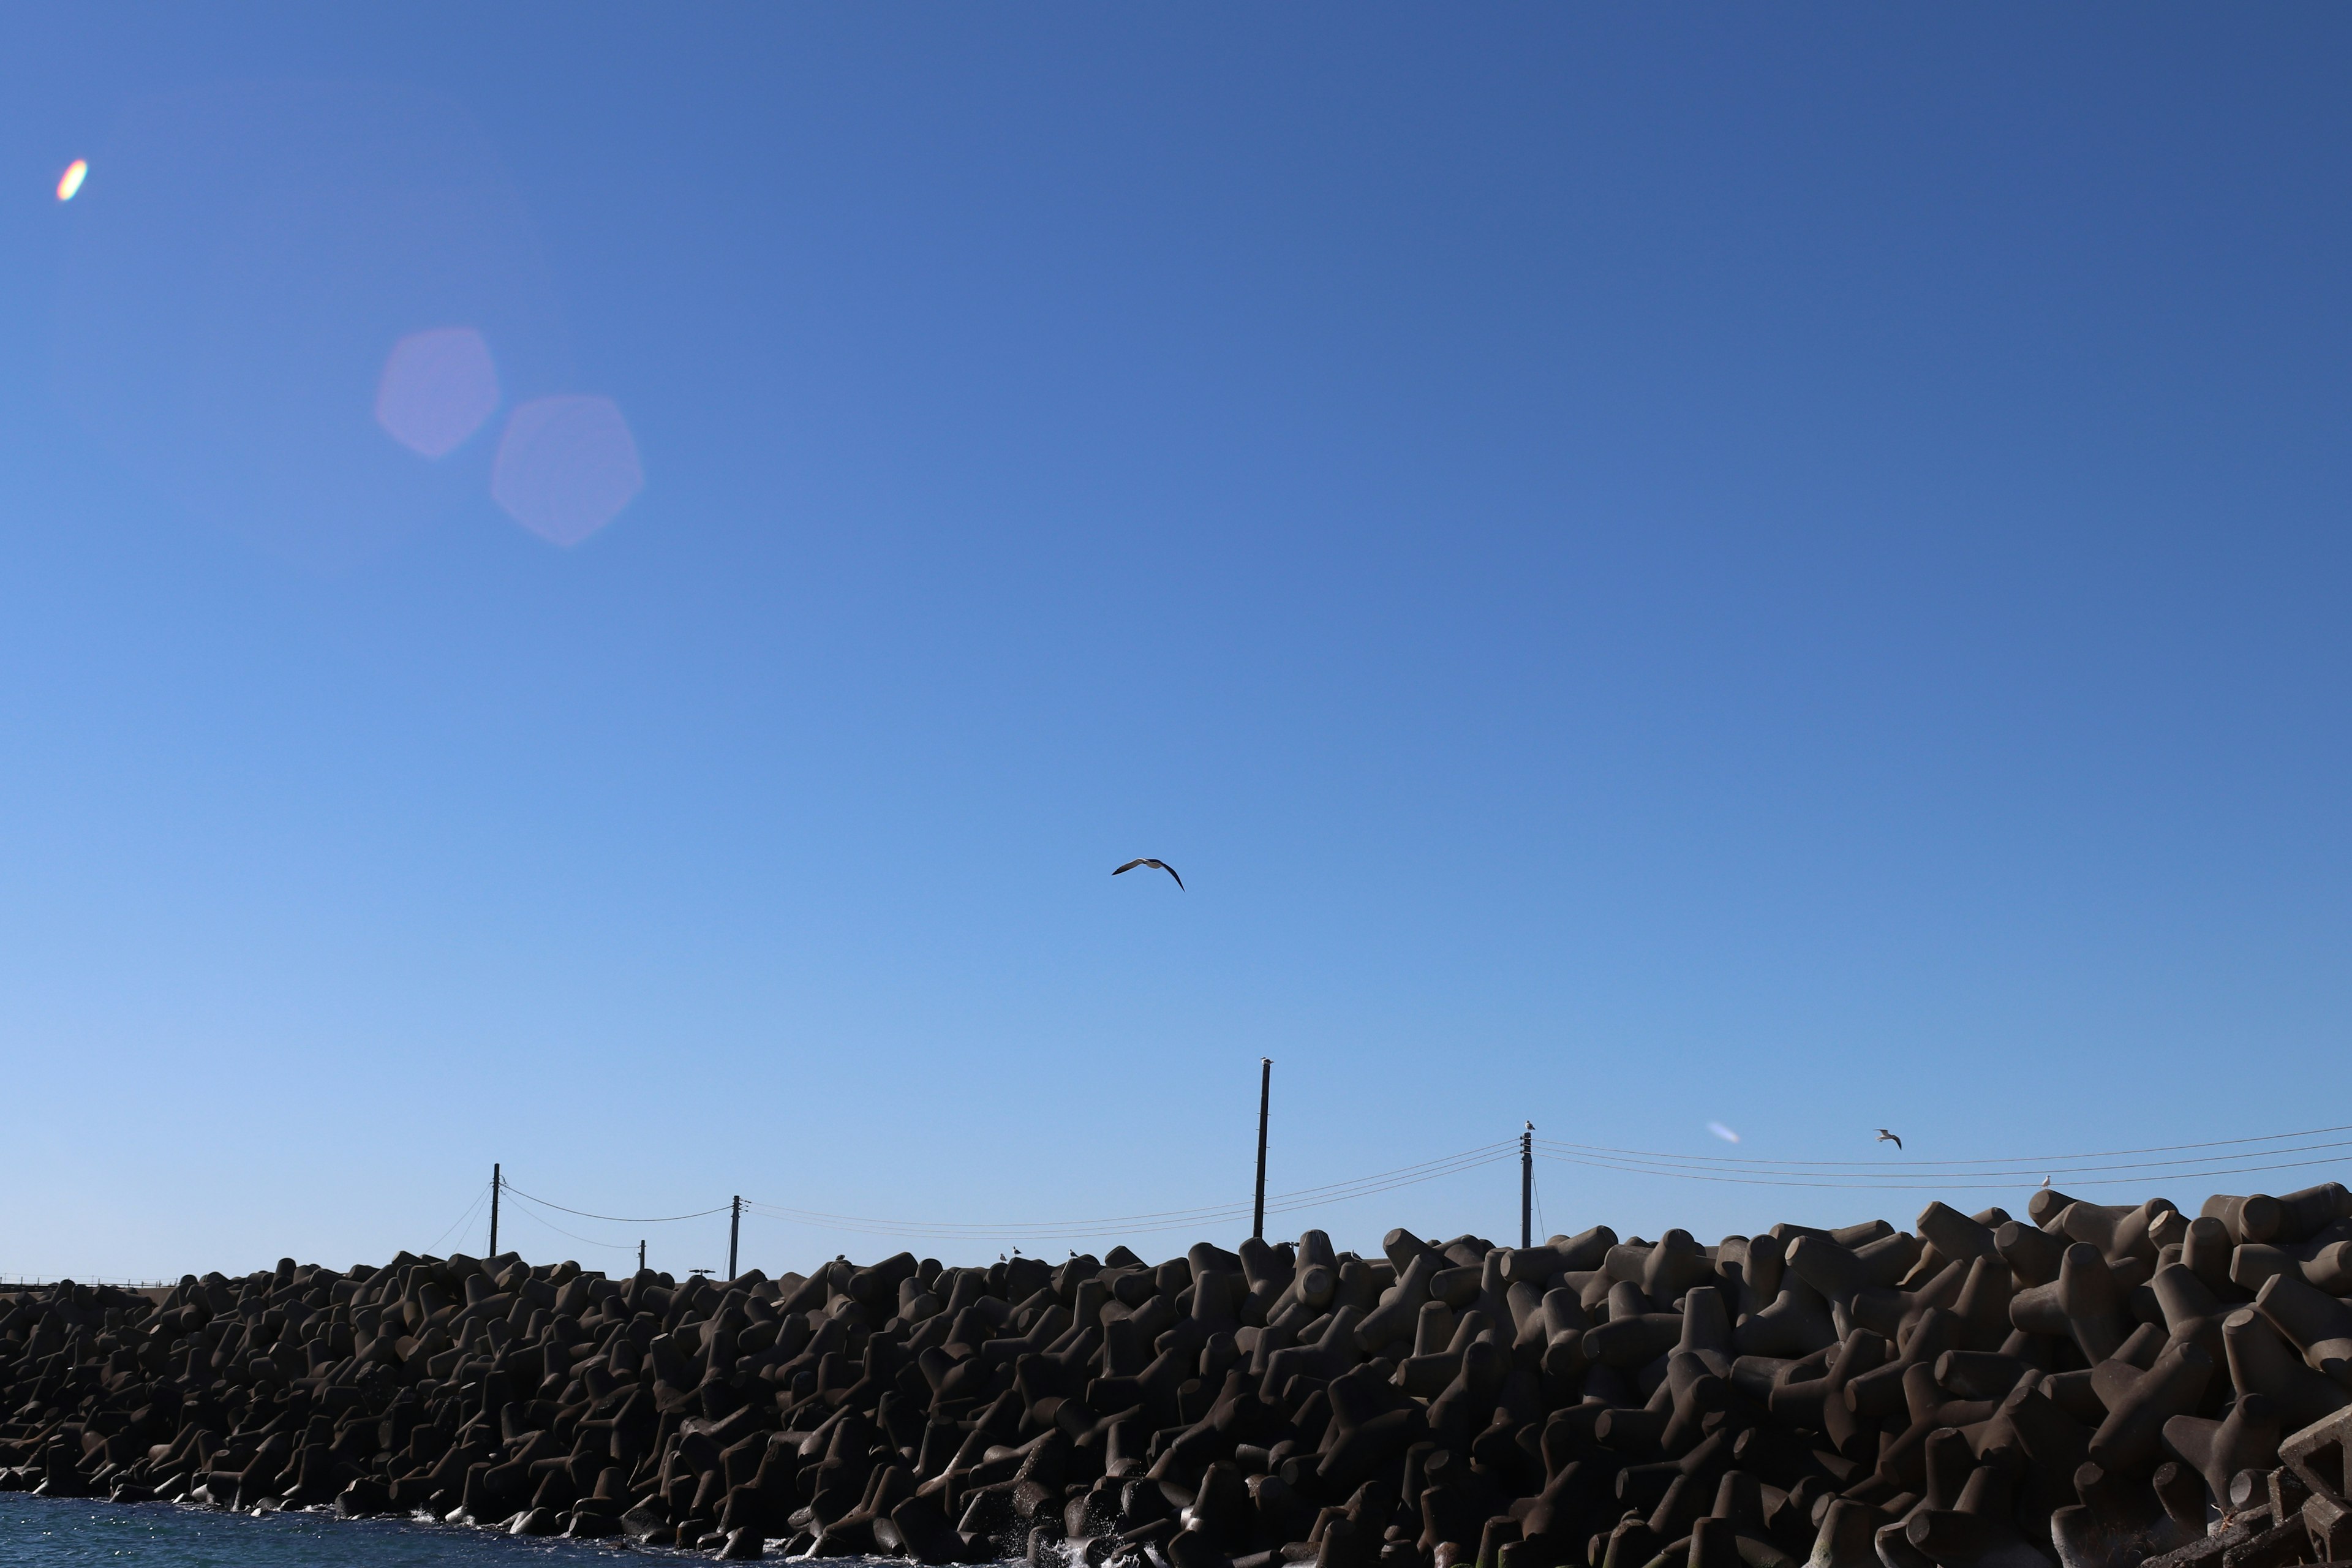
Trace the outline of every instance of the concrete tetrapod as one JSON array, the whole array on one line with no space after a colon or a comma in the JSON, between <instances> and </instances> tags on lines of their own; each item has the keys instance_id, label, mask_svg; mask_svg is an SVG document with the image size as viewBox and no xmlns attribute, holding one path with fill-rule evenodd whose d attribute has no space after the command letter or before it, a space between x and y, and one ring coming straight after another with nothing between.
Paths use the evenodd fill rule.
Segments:
<instances>
[{"instance_id":1,"label":"concrete tetrapod","mask_svg":"<svg viewBox=\"0 0 2352 1568\"><path fill-rule=\"evenodd\" d=\"M2210 1492L2217 1497L2227 1497L2232 1479L2247 1469L2267 1472L2278 1466L2279 1421L2275 1407L2268 1396L2256 1391L2236 1397L2226 1418L2217 1421L2191 1415L2173 1415L2163 1424L2162 1441L2168 1451L2203 1477Z\"/></svg>"},{"instance_id":2,"label":"concrete tetrapod","mask_svg":"<svg viewBox=\"0 0 2352 1568\"><path fill-rule=\"evenodd\" d=\"M2352 1405L2352 1203L2332 1184L2276 1198L2239 1195L2190 1218L2165 1201L2107 1205L2037 1194L2021 1217L1930 1205L1914 1225L1782 1226L1708 1246L1680 1231L1650 1242L1599 1226L1524 1248L1394 1232L1361 1257L1311 1231L1291 1245L1196 1243L1156 1264L1129 1250L955 1268L908 1253L772 1278L604 1277L566 1263L404 1254L383 1266L193 1277L153 1295L68 1284L0 1294L0 1487L79 1496L437 1517L520 1533L627 1540L728 1555L874 1553L937 1563L1020 1555L1045 1568L1601 1567L1937 1568L2128 1568L2155 1553L2201 1551L2209 1515L2294 1522L2226 1530L2208 1568L2273 1568L2352 1533L2335 1431Z\"/></svg>"}]
</instances>

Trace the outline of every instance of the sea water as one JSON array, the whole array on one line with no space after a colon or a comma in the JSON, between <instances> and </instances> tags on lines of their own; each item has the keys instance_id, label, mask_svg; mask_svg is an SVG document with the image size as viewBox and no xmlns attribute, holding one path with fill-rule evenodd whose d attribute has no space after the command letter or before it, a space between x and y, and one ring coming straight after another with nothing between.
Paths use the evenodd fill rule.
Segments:
<instances>
[{"instance_id":1,"label":"sea water","mask_svg":"<svg viewBox=\"0 0 2352 1568\"><path fill-rule=\"evenodd\" d=\"M659 1558L675 1564L712 1561L711 1554L654 1551L606 1542L510 1536L487 1531L387 1519L349 1520L305 1512L276 1512L257 1517L167 1503L129 1505L0 1493L0 1564L7 1568L58 1568L93 1564L155 1564L162 1568L497 1568L503 1564L534 1564L538 1568L615 1568L624 1557Z\"/></svg>"},{"instance_id":2,"label":"sea water","mask_svg":"<svg viewBox=\"0 0 2352 1568\"><path fill-rule=\"evenodd\" d=\"M621 1568L626 1558L658 1559L671 1565L714 1562L713 1554L635 1547L621 1542L518 1537L484 1530L388 1519L346 1520L328 1514L297 1511L252 1516L173 1503L122 1504L0 1493L0 1568L58 1568L66 1565L152 1563L166 1568L497 1568L508 1564L552 1568ZM910 1568L903 1559L828 1559L824 1568Z\"/></svg>"}]
</instances>

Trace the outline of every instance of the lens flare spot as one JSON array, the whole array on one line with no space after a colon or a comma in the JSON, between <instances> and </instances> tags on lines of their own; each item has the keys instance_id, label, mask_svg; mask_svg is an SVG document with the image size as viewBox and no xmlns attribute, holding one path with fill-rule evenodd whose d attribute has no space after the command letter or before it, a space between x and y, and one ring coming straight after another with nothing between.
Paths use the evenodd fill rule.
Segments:
<instances>
[{"instance_id":1,"label":"lens flare spot","mask_svg":"<svg viewBox=\"0 0 2352 1568\"><path fill-rule=\"evenodd\" d=\"M56 197L61 203L72 200L81 188L88 174L87 161L76 158L63 172L56 186Z\"/></svg>"},{"instance_id":2,"label":"lens flare spot","mask_svg":"<svg viewBox=\"0 0 2352 1568\"><path fill-rule=\"evenodd\" d=\"M645 478L633 436L618 407L608 397L562 395L533 400L518 406L509 417L493 468L491 496L517 522L553 542L568 546L585 539L616 516L642 489Z\"/></svg>"},{"instance_id":3,"label":"lens flare spot","mask_svg":"<svg viewBox=\"0 0 2352 1568\"><path fill-rule=\"evenodd\" d=\"M411 334L394 343L380 376L374 418L393 439L430 459L443 458L467 440L488 421L499 404L500 393L495 365L482 334L471 328L440 328Z\"/></svg>"},{"instance_id":4,"label":"lens flare spot","mask_svg":"<svg viewBox=\"0 0 2352 1568\"><path fill-rule=\"evenodd\" d=\"M1707 1125L1707 1129L1713 1135L1725 1142L1737 1144L1740 1142L1739 1136L1732 1130L1720 1121L1710 1121Z\"/></svg>"}]
</instances>

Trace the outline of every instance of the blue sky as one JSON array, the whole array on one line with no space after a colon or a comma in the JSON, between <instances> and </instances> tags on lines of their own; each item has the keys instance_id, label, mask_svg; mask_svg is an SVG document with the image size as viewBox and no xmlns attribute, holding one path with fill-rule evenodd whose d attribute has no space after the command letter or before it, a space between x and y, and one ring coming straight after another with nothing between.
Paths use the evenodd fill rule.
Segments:
<instances>
[{"instance_id":1,"label":"blue sky","mask_svg":"<svg viewBox=\"0 0 2352 1568\"><path fill-rule=\"evenodd\" d=\"M1117 1216L1247 1199L1258 1058L1276 1058L1271 1186L1287 1192L1540 1131L1569 1142L1797 1161L1920 1155L1954 1161L2259 1135L2332 1122L2347 1020L2347 466L2350 22L2338 11L1423 8L634 9L565 7L20 12L0 61L0 1066L7 1082L5 1273L152 1276L429 1246L503 1163L523 1190L600 1214L670 1215L727 1199L940 1225ZM516 406L555 395L609 398L640 455L644 488L609 524L568 548L520 528L490 498L499 433ZM1907 1219L1927 1197L1688 1183L1545 1163L1544 1220L1721 1235L1790 1220ZM437 461L396 446L371 416L384 357L404 333L473 328L497 361L499 414ZM1516 1173L1501 1164L1276 1221L1338 1237L1516 1229ZM723 1227L565 1223L674 1269L723 1263ZM772 1270L898 1243L756 1217L745 1258ZM506 1238L535 1256L625 1260L509 1215ZM1141 854L1174 863L1187 885L1106 873Z\"/></svg>"}]
</instances>

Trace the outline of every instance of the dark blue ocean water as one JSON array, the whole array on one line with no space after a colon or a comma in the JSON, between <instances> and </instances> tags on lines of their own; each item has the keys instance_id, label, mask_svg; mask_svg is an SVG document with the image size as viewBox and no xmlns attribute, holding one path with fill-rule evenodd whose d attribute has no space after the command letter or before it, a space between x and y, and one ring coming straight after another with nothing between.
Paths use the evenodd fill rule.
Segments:
<instances>
[{"instance_id":1,"label":"dark blue ocean water","mask_svg":"<svg viewBox=\"0 0 2352 1568\"><path fill-rule=\"evenodd\" d=\"M670 1564L711 1561L710 1555L645 1551L596 1542L512 1537L477 1530L384 1520L349 1521L300 1512L254 1517L163 1503L135 1505L36 1498L18 1493L0 1493L0 1563L8 1568L61 1568L65 1565L149 1563L176 1568L488 1568L528 1563L540 1568L610 1568L625 1558L659 1559Z\"/></svg>"},{"instance_id":2,"label":"dark blue ocean water","mask_svg":"<svg viewBox=\"0 0 2352 1568\"><path fill-rule=\"evenodd\" d=\"M149 1563L176 1568L621 1568L630 1558L680 1568L688 1563L713 1563L713 1554L547 1538L520 1538L480 1530L380 1519L350 1521L321 1514L293 1512L256 1517L165 1503L127 1505L0 1493L0 1568L58 1568L62 1565ZM824 1568L909 1568L902 1559L829 1559Z\"/></svg>"}]
</instances>

